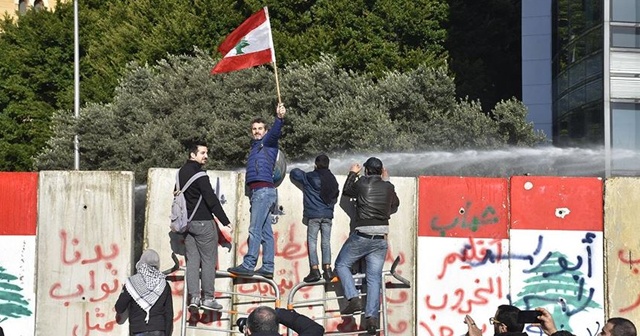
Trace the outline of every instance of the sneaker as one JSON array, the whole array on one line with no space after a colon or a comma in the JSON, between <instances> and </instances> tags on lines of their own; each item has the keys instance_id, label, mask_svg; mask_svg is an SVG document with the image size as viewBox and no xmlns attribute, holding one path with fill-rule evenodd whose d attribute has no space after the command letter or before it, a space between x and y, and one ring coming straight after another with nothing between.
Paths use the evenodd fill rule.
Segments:
<instances>
[{"instance_id":1,"label":"sneaker","mask_svg":"<svg viewBox=\"0 0 640 336\"><path fill-rule=\"evenodd\" d=\"M200 297L194 296L192 296L190 302L188 306L189 309L198 309L200 306Z\"/></svg>"},{"instance_id":2,"label":"sneaker","mask_svg":"<svg viewBox=\"0 0 640 336\"><path fill-rule=\"evenodd\" d=\"M256 271L255 272L256 275L258 275L262 276L266 278L273 279L274 275L273 272L264 271L262 267Z\"/></svg>"},{"instance_id":3,"label":"sneaker","mask_svg":"<svg viewBox=\"0 0 640 336\"><path fill-rule=\"evenodd\" d=\"M335 276L330 266L324 268L323 278L328 282L332 282L331 281Z\"/></svg>"},{"instance_id":4,"label":"sneaker","mask_svg":"<svg viewBox=\"0 0 640 336\"><path fill-rule=\"evenodd\" d=\"M224 307L213 298L205 298L202 302L200 306L200 308L207 310L220 310Z\"/></svg>"},{"instance_id":5,"label":"sneaker","mask_svg":"<svg viewBox=\"0 0 640 336\"><path fill-rule=\"evenodd\" d=\"M316 282L320 280L321 278L321 274L319 270L317 269L313 269L313 267L310 271L310 272L303 280L304 282L309 283Z\"/></svg>"},{"instance_id":6,"label":"sneaker","mask_svg":"<svg viewBox=\"0 0 640 336\"><path fill-rule=\"evenodd\" d=\"M248 276L252 276L256 273L252 270L250 270L246 268L241 265L237 266L228 268L227 271L233 274L240 275Z\"/></svg>"},{"instance_id":7,"label":"sneaker","mask_svg":"<svg viewBox=\"0 0 640 336\"><path fill-rule=\"evenodd\" d=\"M341 312L342 315L348 315L353 314L358 311L362 311L362 306L361 301L359 297L355 297L349 300L347 305Z\"/></svg>"},{"instance_id":8,"label":"sneaker","mask_svg":"<svg viewBox=\"0 0 640 336\"><path fill-rule=\"evenodd\" d=\"M366 323L366 329L368 334L371 335L377 335L378 327L378 319L372 317L368 317L365 319Z\"/></svg>"}]
</instances>

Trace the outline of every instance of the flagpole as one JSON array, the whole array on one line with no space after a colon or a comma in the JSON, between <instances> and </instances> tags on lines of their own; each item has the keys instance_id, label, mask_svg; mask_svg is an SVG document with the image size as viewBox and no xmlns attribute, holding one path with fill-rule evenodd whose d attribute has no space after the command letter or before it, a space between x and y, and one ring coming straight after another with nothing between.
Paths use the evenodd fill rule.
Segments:
<instances>
[{"instance_id":1,"label":"flagpole","mask_svg":"<svg viewBox=\"0 0 640 336\"><path fill-rule=\"evenodd\" d=\"M273 64L275 77L276 87L277 92L278 104L282 103L281 98L280 90L279 85L278 71L277 70L276 62L274 60Z\"/></svg>"}]
</instances>

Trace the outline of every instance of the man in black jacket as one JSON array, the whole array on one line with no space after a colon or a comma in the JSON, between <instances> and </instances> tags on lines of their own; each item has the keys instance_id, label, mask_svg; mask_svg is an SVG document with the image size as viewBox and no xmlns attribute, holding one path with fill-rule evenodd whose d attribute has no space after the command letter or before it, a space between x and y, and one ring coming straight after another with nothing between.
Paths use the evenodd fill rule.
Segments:
<instances>
[{"instance_id":1,"label":"man in black jacket","mask_svg":"<svg viewBox=\"0 0 640 336\"><path fill-rule=\"evenodd\" d=\"M247 319L244 331L244 335L263 336L280 336L279 329L279 323L291 329L301 336L319 336L324 335L324 329L321 325L307 317L292 310L277 308L275 310L266 306L260 306L251 312Z\"/></svg>"},{"instance_id":2,"label":"man in black jacket","mask_svg":"<svg viewBox=\"0 0 640 336\"><path fill-rule=\"evenodd\" d=\"M520 309L511 305L499 305L494 316L489 319L494 328L494 336L527 336L527 334L523 332L525 324L518 322L518 316ZM467 314L464 321L468 328L467 336L482 336L482 332L473 319Z\"/></svg>"},{"instance_id":3,"label":"man in black jacket","mask_svg":"<svg viewBox=\"0 0 640 336\"><path fill-rule=\"evenodd\" d=\"M389 220L391 215L397 211L399 203L394 186L388 181L388 174L379 158L371 157L364 164L365 176L357 178L361 168L359 164L352 165L343 188L343 196L356 199L356 208L355 229L341 248L335 263L335 270L341 282L345 297L348 301L347 306L342 310L342 314L351 314L362 309L359 296L350 269L353 264L361 258L365 258L367 291L365 313L366 328L369 334L376 334L378 329L382 270L387 252L387 235L389 231Z\"/></svg>"},{"instance_id":4,"label":"man in black jacket","mask_svg":"<svg viewBox=\"0 0 640 336\"><path fill-rule=\"evenodd\" d=\"M218 229L213 217L214 215L222 224L232 228L230 221L224 211L211 185L209 177L205 175L194 181L184 193L188 214L195 212L185 235L186 257L186 278L188 291L191 298L189 308L201 308L209 310L222 310L222 305L215 300L214 295L215 270L217 261ZM205 142L195 142L189 148L189 158L179 171L179 180L181 185L189 180L192 176L201 171L208 158L208 150ZM202 301L201 298L201 287L202 289Z\"/></svg>"}]
</instances>

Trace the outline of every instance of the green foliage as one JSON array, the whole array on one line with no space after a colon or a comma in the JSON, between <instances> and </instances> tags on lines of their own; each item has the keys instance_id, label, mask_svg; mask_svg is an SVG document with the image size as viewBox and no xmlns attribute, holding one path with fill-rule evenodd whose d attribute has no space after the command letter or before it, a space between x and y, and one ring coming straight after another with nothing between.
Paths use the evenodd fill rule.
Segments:
<instances>
[{"instance_id":1,"label":"green foliage","mask_svg":"<svg viewBox=\"0 0 640 336\"><path fill-rule=\"evenodd\" d=\"M499 129L498 132L506 143L513 146L528 146L534 143L540 143L544 142L546 138L543 132L534 130L533 123L526 121L527 110L523 103L513 98L506 101L502 101L496 104L491 114L498 124Z\"/></svg>"},{"instance_id":2,"label":"green foliage","mask_svg":"<svg viewBox=\"0 0 640 336\"><path fill-rule=\"evenodd\" d=\"M443 25L448 15L448 5L442 0L415 0L409 1L387 0L370 1L365 0L301 1L299 0L282 0L268 5L274 31L274 42L277 48L280 60L287 64L292 61L310 62L318 61L321 53L336 55L338 67L365 72L380 76L391 69L405 71L426 63L431 66L442 65L447 55L443 47L447 35Z\"/></svg>"},{"instance_id":3,"label":"green foliage","mask_svg":"<svg viewBox=\"0 0 640 336\"><path fill-rule=\"evenodd\" d=\"M336 65L341 68L367 72L379 77L389 70L409 70L421 64L435 65L443 64L446 54L443 47L446 32L442 26L447 17L447 5L440 0L381 0L377 1L353 0L318 1L280 0L269 4L279 67L284 68L292 62L315 63L323 52L336 55ZM194 45L214 55L216 46L248 16L265 5L263 1L201 0L189 1L157 0L89 0L79 2L81 104L106 103L114 100L114 90L126 72L126 65L133 61L139 64L154 64L168 55L193 55ZM73 44L73 2L60 2L54 11L30 11L14 20L6 18L0 25L0 111L0 170L32 170L32 158L43 150L43 145L51 134L50 123L54 111L73 109Z\"/></svg>"},{"instance_id":4,"label":"green foliage","mask_svg":"<svg viewBox=\"0 0 640 336\"><path fill-rule=\"evenodd\" d=\"M0 170L12 170L19 171L32 169L32 158L44 145L51 134L49 127L50 117L56 109L72 107L73 71L68 65L74 63L72 50L73 40L73 32L65 27L72 15L68 7L63 6L56 12L31 10L20 21L19 27L10 17L5 17L0 23L0 68Z\"/></svg>"},{"instance_id":5,"label":"green foliage","mask_svg":"<svg viewBox=\"0 0 640 336\"><path fill-rule=\"evenodd\" d=\"M175 156L190 135L208 139L214 156L210 160L214 167L240 167L246 154L246 124L253 115L272 116L275 88L271 73L265 67L211 78L207 72L219 55L213 50L235 28L251 14L267 4L261 0L198 0L177 2L173 0L91 0L79 2L82 120L73 119L73 2L61 2L54 11L31 11L15 20L5 19L0 25L0 123L0 170L32 170L34 157L38 155L38 167L66 169L72 166L73 134L80 134L83 169L132 169L143 175L147 166L177 166L184 158ZM494 105L516 86L510 79L516 62L509 58L517 31L512 21L516 6L505 0L492 0L489 5L460 1L424 0L338 0L328 1L278 0L268 3L285 104L292 110L283 141L291 158L305 158L321 151L337 153L355 150L412 150L493 147L506 143L527 145L538 141L523 118L524 108L514 103ZM448 57L457 76L453 81L444 65ZM480 97L486 111L496 106L489 116L480 113ZM460 102L452 95L457 84L459 97L471 97ZM451 59L444 47L446 42L451 50Z\"/></svg>"},{"instance_id":6,"label":"green foliage","mask_svg":"<svg viewBox=\"0 0 640 336\"><path fill-rule=\"evenodd\" d=\"M208 75L214 60L196 48L194 55L171 56L153 66L132 64L117 88L112 103L91 104L81 110L81 119L76 123L69 111L59 111L54 119L54 135L49 142L49 149L37 157L38 169L67 169L73 159L73 134L79 134L81 151L81 168L91 170L133 170L138 182L144 182L147 170L152 167L179 167L187 157L183 145L194 138L208 141L211 156L208 169L234 169L243 166L249 147L249 122L258 115L272 121L277 101L273 71L266 66L220 75ZM487 148L505 146L512 137L520 145L537 143L529 124L524 119L527 110L516 101L503 102L494 109L495 120L485 115L477 102L456 101L453 82L444 68L435 69L422 66L412 71L387 73L377 81L366 75L344 70L338 66L336 57L324 55L319 62L308 65L295 62L280 72L282 99L288 110L281 144L290 160L302 160L322 152L337 154L358 151L413 151Z\"/></svg>"}]
</instances>

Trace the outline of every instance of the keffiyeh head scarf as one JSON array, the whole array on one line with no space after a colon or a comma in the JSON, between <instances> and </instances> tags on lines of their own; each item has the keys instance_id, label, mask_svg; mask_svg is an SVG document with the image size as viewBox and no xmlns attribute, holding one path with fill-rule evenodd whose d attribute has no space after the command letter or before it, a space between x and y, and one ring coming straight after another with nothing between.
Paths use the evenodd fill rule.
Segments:
<instances>
[{"instance_id":1,"label":"keffiyeh head scarf","mask_svg":"<svg viewBox=\"0 0 640 336\"><path fill-rule=\"evenodd\" d=\"M128 278L125 284L125 288L138 305L146 312L145 322L148 323L149 319L149 312L151 308L157 301L165 289L166 284L165 275L158 270L159 266L159 257L156 251L149 249L144 251L140 259L136 264L136 274Z\"/></svg>"}]
</instances>

